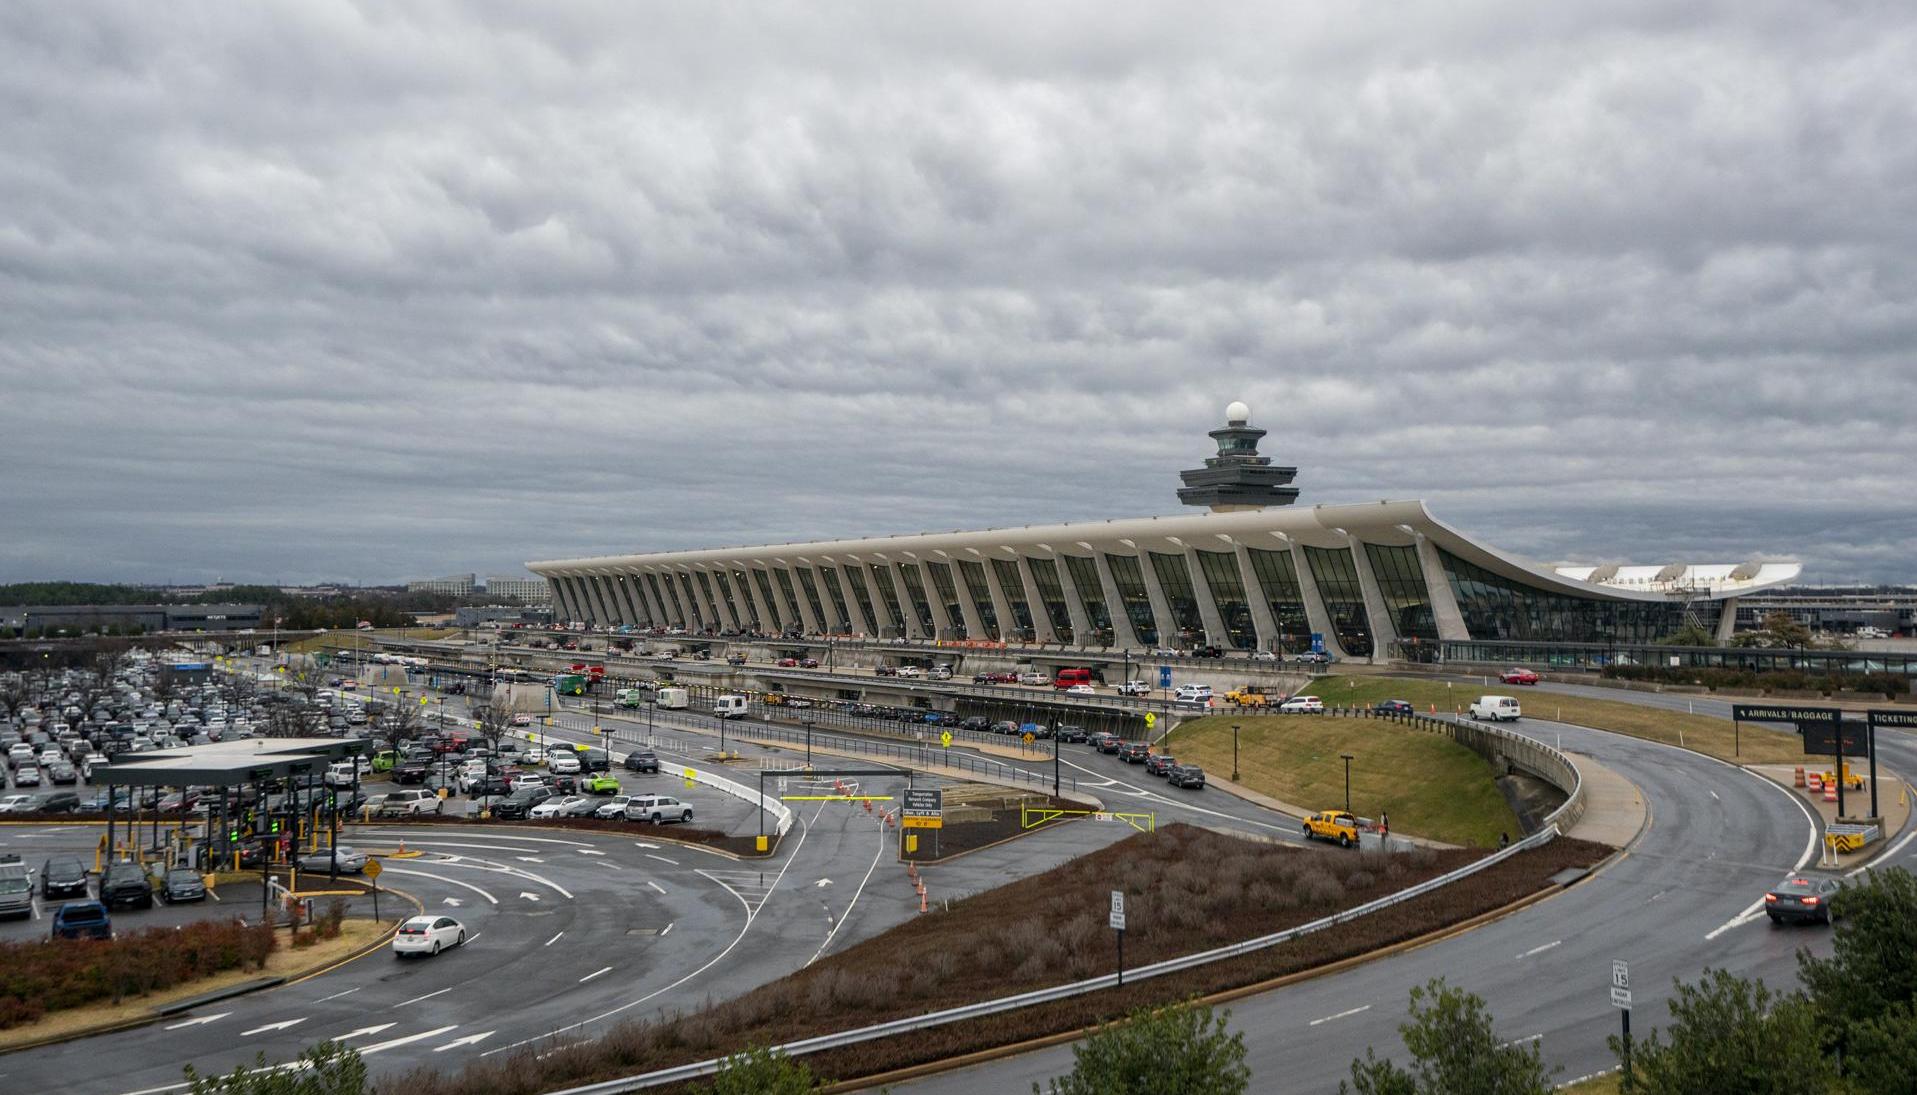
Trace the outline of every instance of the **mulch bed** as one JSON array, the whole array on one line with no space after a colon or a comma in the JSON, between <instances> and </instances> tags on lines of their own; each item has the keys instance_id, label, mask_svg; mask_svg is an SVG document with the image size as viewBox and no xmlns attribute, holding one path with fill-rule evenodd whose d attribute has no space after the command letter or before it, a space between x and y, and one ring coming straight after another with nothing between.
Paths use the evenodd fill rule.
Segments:
<instances>
[{"instance_id":1,"label":"mulch bed","mask_svg":"<svg viewBox=\"0 0 1917 1095\"><path fill-rule=\"evenodd\" d=\"M450 1074L423 1069L380 1085L382 1091L420 1095L526 1095L719 1056L750 1044L772 1045L1107 973L1114 966L1113 939L1103 920L1114 884L1128 892L1127 965L1132 967L1285 929L1399 890L1473 860L1484 853L1459 849L1386 856L1332 849L1266 845L1180 824L1131 838L1058 867L931 912L771 984L689 1015L622 1024L597 1041L545 1052L536 1046ZM1257 954L1066 1001L815 1055L807 1060L816 1075L858 1078L1097 1023L1139 1007L1234 988L1352 957L1489 912L1548 887L1550 876L1569 866L1589 866L1612 852L1607 846L1564 839L1519 855L1442 891Z\"/></svg>"},{"instance_id":2,"label":"mulch bed","mask_svg":"<svg viewBox=\"0 0 1917 1095\"><path fill-rule=\"evenodd\" d=\"M903 853L902 859L923 864L938 863L961 854L1078 819L1070 816L1050 820L1027 829L1023 828L1021 811L1015 807L995 810L989 820L945 824L941 830L904 830L919 835L919 845L916 851ZM1081 811L1084 805L1061 800L1033 801L1027 805Z\"/></svg>"}]
</instances>

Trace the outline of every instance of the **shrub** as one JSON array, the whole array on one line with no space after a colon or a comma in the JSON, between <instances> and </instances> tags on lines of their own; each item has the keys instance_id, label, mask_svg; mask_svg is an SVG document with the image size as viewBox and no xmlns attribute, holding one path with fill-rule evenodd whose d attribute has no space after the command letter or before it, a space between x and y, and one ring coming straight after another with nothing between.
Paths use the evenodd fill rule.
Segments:
<instances>
[{"instance_id":1,"label":"shrub","mask_svg":"<svg viewBox=\"0 0 1917 1095\"><path fill-rule=\"evenodd\" d=\"M201 921L176 928L151 928L103 941L40 941L0 944L0 1029L34 1021L45 1013L146 994L228 970L260 968L277 944L270 926L245 926L236 921Z\"/></svg>"}]
</instances>

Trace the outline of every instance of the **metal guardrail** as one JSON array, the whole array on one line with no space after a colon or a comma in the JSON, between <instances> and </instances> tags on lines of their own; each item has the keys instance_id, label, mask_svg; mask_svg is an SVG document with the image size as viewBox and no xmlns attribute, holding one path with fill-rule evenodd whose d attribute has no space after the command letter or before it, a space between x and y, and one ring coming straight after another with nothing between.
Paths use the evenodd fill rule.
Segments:
<instances>
[{"instance_id":1,"label":"metal guardrail","mask_svg":"<svg viewBox=\"0 0 1917 1095\"><path fill-rule=\"evenodd\" d=\"M1390 895L1284 931L1124 971L1126 982L1135 982L1239 957L1273 947L1424 895L1483 870L1524 850L1541 846L1560 835L1555 824L1471 864ZM774 1046L773 1051L795 1057L1061 1000L1117 986L1119 974L1115 973L1080 981ZM619 1095L712 1075L721 1067L726 1058L717 1058L667 1069L559 1091L551 1095Z\"/></svg>"}]
</instances>

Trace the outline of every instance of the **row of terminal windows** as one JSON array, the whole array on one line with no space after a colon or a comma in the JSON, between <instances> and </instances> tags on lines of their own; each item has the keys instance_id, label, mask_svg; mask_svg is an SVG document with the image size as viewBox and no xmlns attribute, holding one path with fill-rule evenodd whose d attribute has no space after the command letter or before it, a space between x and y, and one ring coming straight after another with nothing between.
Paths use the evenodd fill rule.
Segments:
<instances>
[{"instance_id":1,"label":"row of terminal windows","mask_svg":"<svg viewBox=\"0 0 1917 1095\"><path fill-rule=\"evenodd\" d=\"M1253 599L1261 600L1275 627L1269 645L1286 653L1307 649L1312 630L1298 564L1301 558L1340 646L1353 657L1372 654L1375 635L1355 557L1347 549L1302 546L1298 552L1247 548L1248 576L1233 551L1195 550L1196 575L1184 555L1154 552L1049 558L965 560L916 564L758 568L620 576L611 581L561 578L562 589L584 615L651 616L655 610L695 628L719 627L729 613L733 625L761 632L779 630L775 620L847 634L872 627L904 633L908 613L920 632L956 634L1023 640L1036 639L1035 618L1043 619L1060 641L1096 646L1114 643L1113 608L1121 612L1142 645L1202 643L1209 633L1201 600L1207 593L1221 630L1213 640L1243 650L1259 645ZM1438 549L1437 555L1470 635L1476 640L1656 642L1691 621L1715 628L1718 603L1675 604L1587 598L1535 589ZM1438 643L1436 616L1416 547L1369 544L1362 545L1392 632L1413 645Z\"/></svg>"}]
</instances>

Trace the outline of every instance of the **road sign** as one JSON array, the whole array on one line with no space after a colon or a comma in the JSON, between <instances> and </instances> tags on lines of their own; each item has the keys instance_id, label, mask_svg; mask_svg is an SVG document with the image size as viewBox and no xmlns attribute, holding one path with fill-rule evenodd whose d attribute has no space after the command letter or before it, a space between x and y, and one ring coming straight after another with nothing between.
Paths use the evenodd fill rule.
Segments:
<instances>
[{"instance_id":1,"label":"road sign","mask_svg":"<svg viewBox=\"0 0 1917 1095\"><path fill-rule=\"evenodd\" d=\"M378 859L369 859L363 869L363 874L369 878L376 880L384 869Z\"/></svg>"},{"instance_id":2,"label":"road sign","mask_svg":"<svg viewBox=\"0 0 1917 1095\"><path fill-rule=\"evenodd\" d=\"M693 769L687 768L684 772L684 779L685 785L688 789L695 787L696 774Z\"/></svg>"},{"instance_id":3,"label":"road sign","mask_svg":"<svg viewBox=\"0 0 1917 1095\"><path fill-rule=\"evenodd\" d=\"M1148 729L1155 725L1157 718L1156 714L1148 711L1143 718L1144 724Z\"/></svg>"},{"instance_id":4,"label":"road sign","mask_svg":"<svg viewBox=\"0 0 1917 1095\"><path fill-rule=\"evenodd\" d=\"M904 792L900 820L902 828L913 829L942 829L942 791L934 789L909 788Z\"/></svg>"},{"instance_id":5,"label":"road sign","mask_svg":"<svg viewBox=\"0 0 1917 1095\"><path fill-rule=\"evenodd\" d=\"M949 748L953 739L951 732L949 730L941 733L940 738L942 746Z\"/></svg>"},{"instance_id":6,"label":"road sign","mask_svg":"<svg viewBox=\"0 0 1917 1095\"><path fill-rule=\"evenodd\" d=\"M1629 1010L1632 1005L1632 994L1630 988L1629 964L1621 960L1613 960L1611 968L1611 980L1610 991L1611 1001L1614 1007Z\"/></svg>"},{"instance_id":7,"label":"road sign","mask_svg":"<svg viewBox=\"0 0 1917 1095\"><path fill-rule=\"evenodd\" d=\"M1172 679L1172 672L1170 666L1159 666L1159 688L1167 688L1171 687Z\"/></svg>"},{"instance_id":8,"label":"road sign","mask_svg":"<svg viewBox=\"0 0 1917 1095\"><path fill-rule=\"evenodd\" d=\"M1632 1006L1632 990L1615 987L1610 989L1611 1001L1614 1007L1629 1010Z\"/></svg>"},{"instance_id":9,"label":"road sign","mask_svg":"<svg viewBox=\"0 0 1917 1095\"><path fill-rule=\"evenodd\" d=\"M1036 739L1035 734L1029 731L1023 734L1022 739L1023 743L1029 745L1034 743Z\"/></svg>"},{"instance_id":10,"label":"road sign","mask_svg":"<svg viewBox=\"0 0 1917 1095\"><path fill-rule=\"evenodd\" d=\"M1310 649L1312 653L1319 654L1325 653L1324 637L1322 633L1313 632L1310 636Z\"/></svg>"},{"instance_id":11,"label":"road sign","mask_svg":"<svg viewBox=\"0 0 1917 1095\"><path fill-rule=\"evenodd\" d=\"M1111 903L1109 917L1109 924L1111 928L1121 931L1125 930L1126 924L1126 915L1123 891L1113 890L1111 894Z\"/></svg>"}]
</instances>

